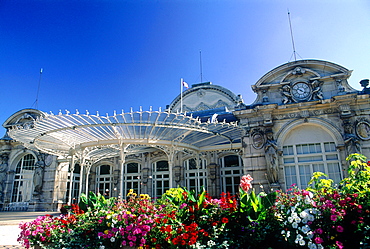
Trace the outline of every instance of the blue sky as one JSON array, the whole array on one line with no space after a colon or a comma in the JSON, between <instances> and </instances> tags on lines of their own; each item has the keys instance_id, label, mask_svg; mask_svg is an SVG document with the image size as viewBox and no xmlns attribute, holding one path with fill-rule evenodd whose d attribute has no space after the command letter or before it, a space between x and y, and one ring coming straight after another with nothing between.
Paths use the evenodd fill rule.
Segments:
<instances>
[{"instance_id":1,"label":"blue sky","mask_svg":"<svg viewBox=\"0 0 370 249\"><path fill-rule=\"evenodd\" d=\"M354 71L349 81L354 88L361 89L358 83L361 79L370 78L370 1L351 1L329 0L325 1L235 0L90 0L83 1L57 0L1 0L0 5L0 78L1 93L0 104L0 120L1 124L11 115L21 109L35 107L40 71L43 67L43 72L38 97L37 108L43 111L57 113L62 110L96 113L112 115L114 110L138 110L141 105L143 110L165 108L180 92L180 77L190 84L197 83L201 80L199 50L202 54L202 79L227 88L237 94L242 94L246 104L251 104L256 98L250 87L266 73L279 65L294 60L287 13L289 8L298 59L321 59L331 61Z\"/></svg>"}]
</instances>

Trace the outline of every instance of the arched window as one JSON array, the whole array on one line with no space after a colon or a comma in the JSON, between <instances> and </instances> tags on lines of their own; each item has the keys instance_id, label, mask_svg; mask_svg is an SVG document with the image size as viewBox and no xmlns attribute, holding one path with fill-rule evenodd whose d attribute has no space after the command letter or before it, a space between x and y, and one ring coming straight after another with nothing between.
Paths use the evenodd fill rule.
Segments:
<instances>
[{"instance_id":1,"label":"arched window","mask_svg":"<svg viewBox=\"0 0 370 249\"><path fill-rule=\"evenodd\" d=\"M16 167L15 177L14 179L12 191L11 202L26 202L31 200L34 188L33 181L33 176L35 168L35 157L31 154L27 154L22 157L19 161Z\"/></svg>"},{"instance_id":2,"label":"arched window","mask_svg":"<svg viewBox=\"0 0 370 249\"><path fill-rule=\"evenodd\" d=\"M110 197L112 194L112 188L113 176L112 167L109 165L102 165L97 167L97 171L96 173L97 179L96 184L97 192L105 196L106 197Z\"/></svg>"},{"instance_id":3,"label":"arched window","mask_svg":"<svg viewBox=\"0 0 370 249\"><path fill-rule=\"evenodd\" d=\"M243 163L239 155L229 155L224 157L223 156L220 160L221 170L220 169L221 178L221 182L222 192L229 192L234 195L238 193L239 189L240 179L243 174Z\"/></svg>"},{"instance_id":4,"label":"arched window","mask_svg":"<svg viewBox=\"0 0 370 249\"><path fill-rule=\"evenodd\" d=\"M293 184L297 184L298 188L306 188L308 183L314 172L322 172L326 174L337 183L342 179L342 172L338 153L334 139L324 130L320 127L316 126L309 126L301 126L294 129L288 135L284 142L283 149L283 160L285 180L285 187L288 188Z\"/></svg>"},{"instance_id":5,"label":"arched window","mask_svg":"<svg viewBox=\"0 0 370 249\"><path fill-rule=\"evenodd\" d=\"M185 185L188 190L195 190L197 193L203 186L206 190L206 164L207 164L205 159L199 159L198 165L196 158L191 158L184 161L184 167Z\"/></svg>"},{"instance_id":6,"label":"arched window","mask_svg":"<svg viewBox=\"0 0 370 249\"><path fill-rule=\"evenodd\" d=\"M127 194L130 189L133 189L135 193L139 194L141 193L140 184L140 179L141 165L138 163L134 162L130 162L125 165L125 172L124 176L125 180L125 186L124 197L126 193Z\"/></svg>"},{"instance_id":7,"label":"arched window","mask_svg":"<svg viewBox=\"0 0 370 249\"><path fill-rule=\"evenodd\" d=\"M169 170L169 166L168 161L164 160L160 161L158 161L154 163L153 164L153 192L152 196L155 197L160 197L165 191L169 189L169 183L170 179Z\"/></svg>"}]
</instances>

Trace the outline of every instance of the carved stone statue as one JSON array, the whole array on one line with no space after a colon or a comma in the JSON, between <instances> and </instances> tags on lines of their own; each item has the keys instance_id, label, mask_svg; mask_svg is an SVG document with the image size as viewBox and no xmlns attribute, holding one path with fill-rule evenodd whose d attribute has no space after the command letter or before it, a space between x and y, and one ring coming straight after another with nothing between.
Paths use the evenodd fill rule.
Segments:
<instances>
[{"instance_id":1,"label":"carved stone statue","mask_svg":"<svg viewBox=\"0 0 370 249\"><path fill-rule=\"evenodd\" d=\"M266 138L265 149L265 155L267 166L267 176L270 183L278 183L278 148L276 144L276 142L273 138L273 134L270 130L266 135L267 139Z\"/></svg>"},{"instance_id":2,"label":"carved stone statue","mask_svg":"<svg viewBox=\"0 0 370 249\"><path fill-rule=\"evenodd\" d=\"M321 87L322 83L317 80L314 80L312 83L312 99L315 100L323 100L323 95Z\"/></svg>"},{"instance_id":3,"label":"carved stone statue","mask_svg":"<svg viewBox=\"0 0 370 249\"><path fill-rule=\"evenodd\" d=\"M350 122L348 122L344 124L344 141L346 146L347 154L349 155L353 153L361 153L361 147L359 139L357 137L352 131L353 130L352 125Z\"/></svg>"},{"instance_id":4,"label":"carved stone statue","mask_svg":"<svg viewBox=\"0 0 370 249\"><path fill-rule=\"evenodd\" d=\"M4 196L5 184L7 175L8 163L8 156L5 152L3 155L2 153L0 160L1 158L0 165L0 201L2 201L4 200Z\"/></svg>"},{"instance_id":5,"label":"carved stone statue","mask_svg":"<svg viewBox=\"0 0 370 249\"><path fill-rule=\"evenodd\" d=\"M280 87L280 92L282 96L282 102L283 104L287 104L292 102L292 98L290 86L286 85L281 88Z\"/></svg>"},{"instance_id":6,"label":"carved stone statue","mask_svg":"<svg viewBox=\"0 0 370 249\"><path fill-rule=\"evenodd\" d=\"M43 181L44 171L45 165L43 161L38 161L35 166L36 166L33 176L34 190L34 194L36 195L40 195L42 192Z\"/></svg>"}]
</instances>

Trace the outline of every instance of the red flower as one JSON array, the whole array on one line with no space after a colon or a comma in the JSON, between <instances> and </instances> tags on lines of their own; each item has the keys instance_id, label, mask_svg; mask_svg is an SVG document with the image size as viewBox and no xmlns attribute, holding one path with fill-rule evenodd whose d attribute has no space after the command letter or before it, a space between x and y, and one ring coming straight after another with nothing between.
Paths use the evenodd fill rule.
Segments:
<instances>
[{"instance_id":1,"label":"red flower","mask_svg":"<svg viewBox=\"0 0 370 249\"><path fill-rule=\"evenodd\" d=\"M228 218L224 217L223 217L221 221L223 222L221 223L228 223Z\"/></svg>"}]
</instances>

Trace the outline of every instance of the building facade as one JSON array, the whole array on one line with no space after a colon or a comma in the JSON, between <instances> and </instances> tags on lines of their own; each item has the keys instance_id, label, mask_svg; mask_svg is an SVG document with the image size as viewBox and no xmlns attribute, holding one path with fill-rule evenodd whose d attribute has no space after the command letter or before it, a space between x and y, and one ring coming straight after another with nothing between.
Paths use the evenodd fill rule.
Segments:
<instances>
[{"instance_id":1,"label":"building facade","mask_svg":"<svg viewBox=\"0 0 370 249\"><path fill-rule=\"evenodd\" d=\"M3 127L8 131L0 141L0 206L7 210L56 210L63 204L77 201L81 193L92 191L108 196L124 197L130 188L139 193L147 193L154 197L158 197L171 187L182 186L197 191L204 187L212 196L218 196L223 192L237 194L241 175L252 174L256 191L261 191L260 186L266 191L273 189L288 189L293 183L304 189L314 172L322 171L337 183L345 176L347 167L346 157L352 153L360 153L370 157L370 112L368 80L361 81L362 90L358 91L350 87L348 80L352 71L334 63L318 60L301 60L284 64L268 72L252 86L257 98L252 104L244 104L242 97L225 88L207 82L193 85L178 96L162 111L142 111L125 113L104 117L98 115L62 113L55 115L32 109L26 109L16 112L4 122Z\"/></svg>"}]
</instances>

